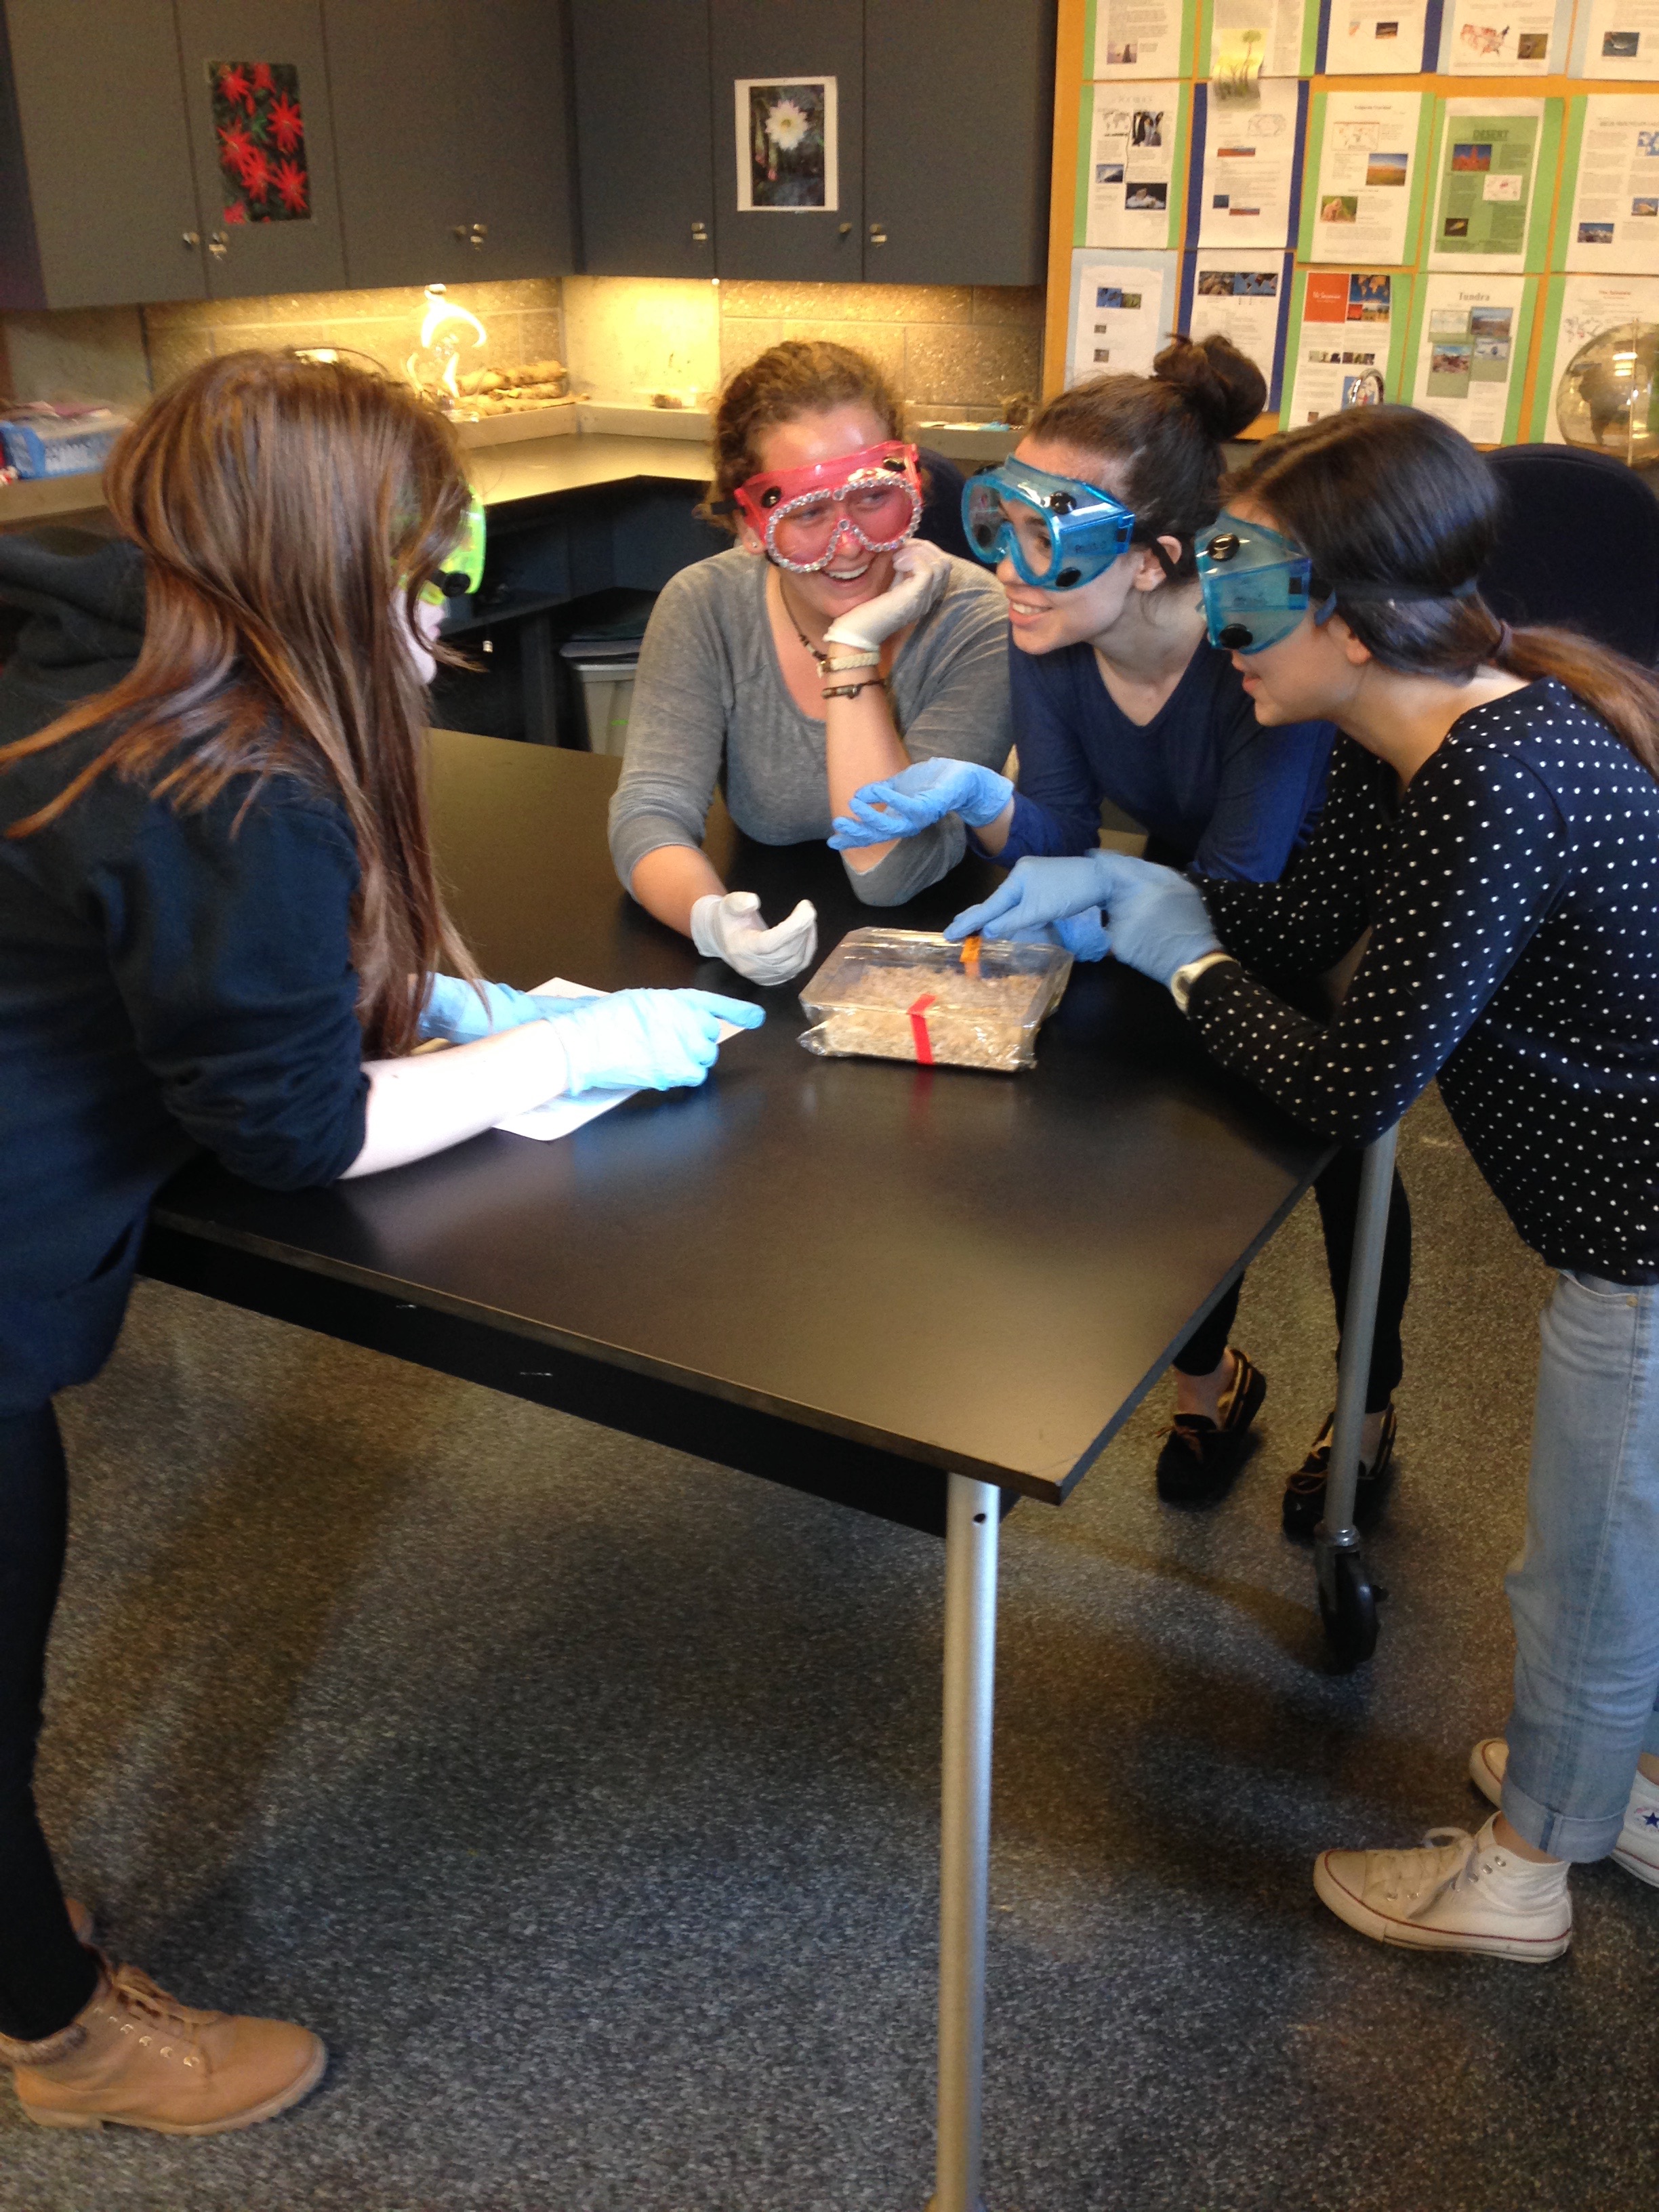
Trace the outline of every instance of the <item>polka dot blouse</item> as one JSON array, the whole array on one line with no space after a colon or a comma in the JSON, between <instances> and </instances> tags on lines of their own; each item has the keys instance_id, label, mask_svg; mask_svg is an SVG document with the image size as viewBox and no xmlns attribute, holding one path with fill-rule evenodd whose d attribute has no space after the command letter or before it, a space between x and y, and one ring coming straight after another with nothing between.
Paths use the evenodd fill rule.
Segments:
<instances>
[{"instance_id":1,"label":"polka dot blouse","mask_svg":"<svg viewBox=\"0 0 1659 2212\"><path fill-rule=\"evenodd\" d=\"M1207 969L1193 991L1190 1011L1208 1048L1321 1134L1365 1143L1388 1127L1437 1075L1449 1112L1522 1237L1551 1264L1632 1284L1659 1281L1659 787L1601 720L1553 678L1468 712L1401 796L1393 769L1347 738L1338 738L1326 809L1310 842L1279 883L1206 882L1203 891L1223 941L1241 963ZM1323 972L1370 927L1373 934L1344 1002L1328 1026L1306 1018L1270 988Z\"/></svg>"}]
</instances>

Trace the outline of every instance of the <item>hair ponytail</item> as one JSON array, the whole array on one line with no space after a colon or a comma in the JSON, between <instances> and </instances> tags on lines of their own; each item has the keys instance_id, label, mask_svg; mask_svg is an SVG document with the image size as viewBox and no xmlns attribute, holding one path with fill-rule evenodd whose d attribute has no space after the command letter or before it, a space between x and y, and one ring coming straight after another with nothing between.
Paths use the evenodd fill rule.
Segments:
<instances>
[{"instance_id":1,"label":"hair ponytail","mask_svg":"<svg viewBox=\"0 0 1659 2212\"><path fill-rule=\"evenodd\" d=\"M1182 547L1180 561L1164 565L1170 576L1187 580L1195 574L1194 539L1216 519L1222 470L1220 441L1236 436L1261 412L1267 392L1259 368L1218 333L1199 342L1176 335L1157 357L1151 377L1124 374L1098 376L1056 394L1027 427L1025 440L1071 448L1084 466L1070 472L1095 482L1091 465L1110 465L1118 479L1112 489L1135 511L1137 544L1174 537Z\"/></svg>"},{"instance_id":2,"label":"hair ponytail","mask_svg":"<svg viewBox=\"0 0 1659 2212\"><path fill-rule=\"evenodd\" d=\"M1436 418L1404 406L1342 411L1274 440L1224 487L1229 500L1246 499L1267 512L1312 558L1315 601L1334 593L1338 613L1381 664L1400 672L1466 683L1484 662L1528 681L1554 678L1605 722L1659 781L1659 678L1615 651L1575 630L1546 626L1512 628L1495 616L1474 586L1495 544L1502 504L1497 480L1462 435Z\"/></svg>"},{"instance_id":3,"label":"hair ponytail","mask_svg":"<svg viewBox=\"0 0 1659 2212\"><path fill-rule=\"evenodd\" d=\"M1659 782L1659 681L1650 671L1583 634L1555 626L1511 628L1497 622L1500 636L1485 659L1508 672L1530 681L1554 678L1610 727L1651 776Z\"/></svg>"}]
</instances>

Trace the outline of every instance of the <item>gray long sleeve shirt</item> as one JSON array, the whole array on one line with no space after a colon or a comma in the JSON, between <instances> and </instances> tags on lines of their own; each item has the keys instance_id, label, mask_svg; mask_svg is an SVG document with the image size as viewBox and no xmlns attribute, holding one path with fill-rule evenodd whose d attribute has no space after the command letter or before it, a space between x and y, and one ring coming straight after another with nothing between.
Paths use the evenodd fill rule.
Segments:
<instances>
[{"instance_id":1,"label":"gray long sleeve shirt","mask_svg":"<svg viewBox=\"0 0 1659 2212\"><path fill-rule=\"evenodd\" d=\"M610 812L611 853L624 886L641 857L661 846L702 847L708 810L718 782L737 827L760 843L781 845L827 838L831 831L823 722L807 716L791 698L779 664L766 603L767 562L736 549L696 562L673 577L658 599L641 648L624 765ZM945 593L906 641L887 684L896 726L912 760L950 757L1000 769L1012 744L1006 600L990 572L954 557ZM939 879L963 857L966 831L953 814L893 848L872 870L847 872L859 898L872 905L899 904Z\"/></svg>"}]
</instances>

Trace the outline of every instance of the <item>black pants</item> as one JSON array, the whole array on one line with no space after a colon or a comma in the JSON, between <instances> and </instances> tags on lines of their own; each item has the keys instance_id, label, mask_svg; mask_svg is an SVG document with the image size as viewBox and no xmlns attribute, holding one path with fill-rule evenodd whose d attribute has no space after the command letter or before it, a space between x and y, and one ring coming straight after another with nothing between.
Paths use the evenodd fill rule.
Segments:
<instances>
[{"instance_id":1,"label":"black pants","mask_svg":"<svg viewBox=\"0 0 1659 2212\"><path fill-rule=\"evenodd\" d=\"M1396 1171L1392 1183L1366 1401L1368 1413L1385 1409L1402 1376L1401 1328L1411 1274L1411 1219L1407 1194ZM1339 1329L1343 1325L1356 1229L1362 1150L1353 1147L1340 1152L1316 1182ZM1242 1291L1242 1279L1221 1299L1186 1341L1172 1363L1180 1372L1194 1376L1211 1374L1218 1364L1228 1345Z\"/></svg>"},{"instance_id":2,"label":"black pants","mask_svg":"<svg viewBox=\"0 0 1659 2212\"><path fill-rule=\"evenodd\" d=\"M35 1810L32 1780L42 1717L45 1652L63 1571L67 1526L67 1474L55 1415L50 1404L32 1413L0 1419L0 2034L26 2041L40 2041L66 2027L92 1998L99 1976L94 1959L76 1939Z\"/></svg>"}]
</instances>

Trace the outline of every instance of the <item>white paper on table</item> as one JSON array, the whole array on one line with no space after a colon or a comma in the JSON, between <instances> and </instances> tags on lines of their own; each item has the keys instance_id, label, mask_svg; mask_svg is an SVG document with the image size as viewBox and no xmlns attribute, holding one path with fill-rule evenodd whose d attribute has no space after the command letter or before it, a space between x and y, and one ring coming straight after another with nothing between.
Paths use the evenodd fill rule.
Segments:
<instances>
[{"instance_id":1,"label":"white paper on table","mask_svg":"<svg viewBox=\"0 0 1659 2212\"><path fill-rule=\"evenodd\" d=\"M1411 404L1451 423L1473 442L1492 446L1502 443L1513 389L1523 367L1522 322L1528 279L1522 276L1431 275L1419 280L1425 287L1417 359L1413 366Z\"/></svg>"},{"instance_id":2,"label":"white paper on table","mask_svg":"<svg viewBox=\"0 0 1659 2212\"><path fill-rule=\"evenodd\" d=\"M1546 75L1561 70L1568 42L1571 0L1517 0L1499 9L1492 0L1452 0L1445 13L1438 68L1443 74L1516 77Z\"/></svg>"},{"instance_id":3,"label":"white paper on table","mask_svg":"<svg viewBox=\"0 0 1659 2212\"><path fill-rule=\"evenodd\" d=\"M1091 80L1154 78L1179 75L1186 66L1188 14L1184 0L1096 0L1093 64L1089 73Z\"/></svg>"},{"instance_id":4,"label":"white paper on table","mask_svg":"<svg viewBox=\"0 0 1659 2212\"><path fill-rule=\"evenodd\" d=\"M1176 252L1099 252L1084 248L1073 252L1067 349L1068 384L1109 372L1149 375L1153 360L1175 325Z\"/></svg>"},{"instance_id":5,"label":"white paper on table","mask_svg":"<svg viewBox=\"0 0 1659 2212\"><path fill-rule=\"evenodd\" d=\"M1384 271L1312 270L1306 271L1300 323L1291 333L1285 376L1287 396L1281 415L1281 428L1298 427L1355 405L1378 404L1404 396L1389 386L1389 372L1392 351L1406 312L1401 300L1406 281Z\"/></svg>"},{"instance_id":6,"label":"white paper on table","mask_svg":"<svg viewBox=\"0 0 1659 2212\"><path fill-rule=\"evenodd\" d=\"M1583 128L1563 266L1566 271L1659 275L1659 94L1638 94L1622 95L1591 95L1584 100Z\"/></svg>"},{"instance_id":7,"label":"white paper on table","mask_svg":"<svg viewBox=\"0 0 1659 2212\"><path fill-rule=\"evenodd\" d=\"M1336 92L1328 94L1323 109L1322 143L1315 151L1313 213L1309 257L1313 262L1398 264L1408 259L1408 229L1418 179L1414 176L1424 96L1420 92Z\"/></svg>"},{"instance_id":8,"label":"white paper on table","mask_svg":"<svg viewBox=\"0 0 1659 2212\"><path fill-rule=\"evenodd\" d=\"M1169 82L1097 85L1092 91L1085 245L1163 249L1170 245L1174 150L1180 125L1181 82Z\"/></svg>"},{"instance_id":9,"label":"white paper on table","mask_svg":"<svg viewBox=\"0 0 1659 2212\"><path fill-rule=\"evenodd\" d=\"M1578 9L1570 67L1571 75L1604 79L1652 80L1659 77L1659 0L1589 0Z\"/></svg>"},{"instance_id":10,"label":"white paper on table","mask_svg":"<svg viewBox=\"0 0 1659 2212\"><path fill-rule=\"evenodd\" d=\"M1553 295L1559 286L1559 303L1553 298L1540 362L1542 404L1534 401L1534 434L1550 441L1566 442L1558 418L1557 398L1562 376L1582 346L1607 330L1632 324L1659 324L1659 276L1569 275L1550 280ZM1606 449L1623 458L1618 444Z\"/></svg>"},{"instance_id":11,"label":"white paper on table","mask_svg":"<svg viewBox=\"0 0 1659 2212\"><path fill-rule=\"evenodd\" d=\"M1288 248L1293 244L1297 197L1301 172L1301 126L1306 103L1305 84L1296 79L1261 80L1256 88L1259 98L1249 102L1218 99L1212 86L1200 86L1194 105L1194 141L1202 122L1203 139L1196 240L1189 217L1188 241L1203 247Z\"/></svg>"},{"instance_id":12,"label":"white paper on table","mask_svg":"<svg viewBox=\"0 0 1659 2212\"><path fill-rule=\"evenodd\" d=\"M1425 57L1426 0L1331 0L1325 55L1320 64L1320 74L1335 76L1367 74L1414 75L1434 66L1433 58Z\"/></svg>"}]
</instances>

